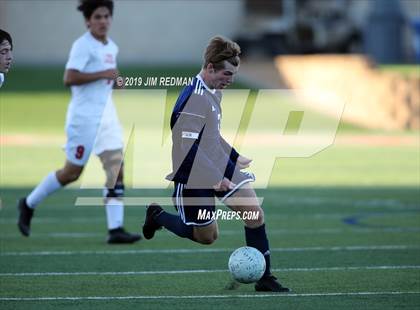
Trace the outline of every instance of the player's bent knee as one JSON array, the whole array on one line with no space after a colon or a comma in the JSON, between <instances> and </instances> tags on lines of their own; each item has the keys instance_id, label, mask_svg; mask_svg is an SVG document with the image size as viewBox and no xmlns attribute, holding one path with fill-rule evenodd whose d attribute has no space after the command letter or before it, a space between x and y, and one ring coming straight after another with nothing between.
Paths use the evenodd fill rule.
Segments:
<instances>
[{"instance_id":1,"label":"player's bent knee","mask_svg":"<svg viewBox=\"0 0 420 310\"><path fill-rule=\"evenodd\" d=\"M248 214L253 215L245 219L244 220L246 226L251 228L255 228L260 226L264 224L265 220L264 216L264 212L262 208L260 207L253 209L252 214L250 213Z\"/></svg>"},{"instance_id":2,"label":"player's bent knee","mask_svg":"<svg viewBox=\"0 0 420 310\"><path fill-rule=\"evenodd\" d=\"M64 179L66 182L66 184L71 183L77 181L80 176L80 174L78 173L70 173L65 175Z\"/></svg>"},{"instance_id":3,"label":"player's bent knee","mask_svg":"<svg viewBox=\"0 0 420 310\"><path fill-rule=\"evenodd\" d=\"M194 239L199 243L205 245L209 245L213 244L216 240L213 236L208 236L210 237L201 237Z\"/></svg>"},{"instance_id":4,"label":"player's bent knee","mask_svg":"<svg viewBox=\"0 0 420 310\"><path fill-rule=\"evenodd\" d=\"M79 178L80 177L80 173L72 173L68 175L68 178L70 183L73 182L77 181Z\"/></svg>"},{"instance_id":5,"label":"player's bent knee","mask_svg":"<svg viewBox=\"0 0 420 310\"><path fill-rule=\"evenodd\" d=\"M194 233L194 240L199 243L204 245L208 245L212 244L216 241L218 237L218 233L217 230L212 231L208 231L204 233L199 231L200 230L195 230Z\"/></svg>"},{"instance_id":6,"label":"player's bent knee","mask_svg":"<svg viewBox=\"0 0 420 310\"><path fill-rule=\"evenodd\" d=\"M74 171L64 169L57 171L57 175L56 173L57 178L61 185L63 185L63 186L73 182L77 181L80 176L82 171Z\"/></svg>"},{"instance_id":7,"label":"player's bent knee","mask_svg":"<svg viewBox=\"0 0 420 310\"><path fill-rule=\"evenodd\" d=\"M83 166L79 166L72 163L68 161L66 161L63 168L57 171L56 172L56 177L60 184L64 186L68 184L77 181L80 176L81 175L84 168Z\"/></svg>"},{"instance_id":8,"label":"player's bent knee","mask_svg":"<svg viewBox=\"0 0 420 310\"><path fill-rule=\"evenodd\" d=\"M214 241L213 242L217 240L218 238L218 231L215 231L213 234L213 239Z\"/></svg>"},{"instance_id":9,"label":"player's bent knee","mask_svg":"<svg viewBox=\"0 0 420 310\"><path fill-rule=\"evenodd\" d=\"M122 180L123 168L123 155L121 150L115 150L113 151L106 151L100 154L99 156L101 160L103 168L106 174L106 188L113 188L118 180Z\"/></svg>"},{"instance_id":10,"label":"player's bent knee","mask_svg":"<svg viewBox=\"0 0 420 310\"><path fill-rule=\"evenodd\" d=\"M259 209L257 211L259 216L258 217L256 221L260 224L262 224L260 225L264 224L265 220L265 217L263 209L260 206Z\"/></svg>"},{"instance_id":11,"label":"player's bent knee","mask_svg":"<svg viewBox=\"0 0 420 310\"><path fill-rule=\"evenodd\" d=\"M194 238L196 241L197 242L201 244L208 245L212 244L216 241L217 237L218 236L213 233L209 234L202 234L196 233L198 234L195 234Z\"/></svg>"}]
</instances>

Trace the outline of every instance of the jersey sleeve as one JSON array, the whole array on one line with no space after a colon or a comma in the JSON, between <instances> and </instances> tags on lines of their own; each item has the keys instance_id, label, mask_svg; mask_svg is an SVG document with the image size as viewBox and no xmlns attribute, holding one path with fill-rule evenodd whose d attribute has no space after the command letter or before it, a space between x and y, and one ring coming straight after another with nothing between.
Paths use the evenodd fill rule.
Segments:
<instances>
[{"instance_id":1,"label":"jersey sleeve","mask_svg":"<svg viewBox=\"0 0 420 310\"><path fill-rule=\"evenodd\" d=\"M65 69L73 69L79 71L83 71L83 70L87 64L89 59L89 50L87 46L83 45L83 41L79 40L75 42L74 43L70 52L69 58L66 64Z\"/></svg>"}]
</instances>

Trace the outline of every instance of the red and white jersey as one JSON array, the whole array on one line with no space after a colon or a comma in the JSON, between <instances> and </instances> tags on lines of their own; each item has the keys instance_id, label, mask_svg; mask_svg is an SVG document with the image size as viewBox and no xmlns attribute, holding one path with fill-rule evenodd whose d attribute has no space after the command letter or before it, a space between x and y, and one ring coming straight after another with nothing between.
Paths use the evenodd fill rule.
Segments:
<instances>
[{"instance_id":1,"label":"red and white jersey","mask_svg":"<svg viewBox=\"0 0 420 310\"><path fill-rule=\"evenodd\" d=\"M83 73L92 73L117 68L116 59L118 52L118 47L109 37L106 44L98 40L88 31L73 43L65 69L73 69ZM108 100L111 100L113 85L114 81L106 79L101 79L93 82L80 85L75 85L71 86L72 97L67 115L67 120L80 117L86 119L86 117L91 118L100 118Z\"/></svg>"}]
</instances>

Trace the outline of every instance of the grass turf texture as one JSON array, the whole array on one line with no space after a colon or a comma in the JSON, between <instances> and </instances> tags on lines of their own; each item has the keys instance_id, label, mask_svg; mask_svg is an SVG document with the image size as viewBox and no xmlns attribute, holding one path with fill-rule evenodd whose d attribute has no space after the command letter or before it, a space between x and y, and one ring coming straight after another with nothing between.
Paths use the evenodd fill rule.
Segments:
<instances>
[{"instance_id":1,"label":"grass turf texture","mask_svg":"<svg viewBox=\"0 0 420 310\"><path fill-rule=\"evenodd\" d=\"M61 166L65 157L59 146L65 142L63 124L69 94L55 92L19 93L12 91L0 93L1 136L21 135L35 137L35 142L1 145L0 160L0 177L2 208L0 214L0 309L140 309L232 308L347 309L360 308L373 309L418 308L420 304L420 247L419 160L418 136L414 133L374 133L405 139L415 139L416 143L405 145L336 145L310 158L285 158L277 160L270 181L270 188L257 192L263 198L272 254L272 264L282 282L293 289L295 294L273 297L255 293L251 285L241 285L235 290L225 290L229 280L227 261L231 251L244 244L243 225L237 221L220 221L220 238L213 246L200 246L161 230L153 241L144 241L132 246L106 246L105 212L102 207L73 206L76 196L100 196L100 190L78 190L80 182L50 197L37 209L31 238L21 238L16 227L16 199L24 195L50 171ZM144 207L126 208L126 228L137 232L144 218ZM7 300L3 298L86 297L108 297L125 296L133 299ZM171 190L127 190L127 196L170 196ZM338 136L372 134L367 131L343 124ZM176 94L170 92L165 111L169 111ZM20 273L41 273L45 275L25 275ZM381 294L394 291L400 294Z\"/></svg>"},{"instance_id":2,"label":"grass turf texture","mask_svg":"<svg viewBox=\"0 0 420 310\"><path fill-rule=\"evenodd\" d=\"M379 67L381 71L396 73L403 76L408 77L420 78L420 66L418 65L382 65Z\"/></svg>"},{"instance_id":3,"label":"grass turf texture","mask_svg":"<svg viewBox=\"0 0 420 310\"><path fill-rule=\"evenodd\" d=\"M183 296L222 295L216 298L159 300L152 299L130 300L16 301L0 301L2 309L72 307L122 309L155 307L180 309L186 305L196 309L205 300L213 306L223 302L226 309L253 305L267 310L280 307L321 309L332 308L349 309L354 307L392 309L399 307L415 308L420 305L419 295L319 296L224 298L233 295L257 295L251 285L242 285L234 291L223 289L228 283L227 261L231 251L243 243L243 227L239 221L219 221L221 235L216 244L206 247L193 244L187 240L176 238L166 231L159 232L153 241L142 241L136 245L111 247L104 244L105 228L104 210L100 207L75 207L71 205L79 191L67 190L51 197L38 209L33 224L33 236L27 239L20 236L16 228L15 200L29 189L2 189L1 196L5 206L1 214L1 243L0 266L1 290L0 297L12 297L155 296ZM297 294L326 293L386 292L396 291L401 292L419 291L420 235L418 196L418 188L372 187L290 187L267 189L258 193L265 198L264 206L272 251L273 268L288 269L275 272ZM126 228L137 231L144 217L144 207L127 207L126 212ZM49 272L69 273L80 272L97 272L93 275L17 275L21 273L45 273ZM368 266L398 266L391 269L342 269ZM169 273L178 270L213 270L216 272L194 273ZM347 225L345 219L358 217L357 225ZM399 266L417 266L417 269L398 269ZM119 274L119 272L138 272L138 274ZM145 271L162 273L157 274L141 274ZM100 274L104 272L116 272L112 275ZM160 192L166 196L170 192Z\"/></svg>"}]
</instances>

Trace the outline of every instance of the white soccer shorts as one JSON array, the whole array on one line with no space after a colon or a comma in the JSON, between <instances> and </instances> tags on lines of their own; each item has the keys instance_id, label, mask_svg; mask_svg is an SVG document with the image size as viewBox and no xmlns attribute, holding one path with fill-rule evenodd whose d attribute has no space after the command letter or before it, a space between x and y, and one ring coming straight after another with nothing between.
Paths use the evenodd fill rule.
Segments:
<instances>
[{"instance_id":1,"label":"white soccer shorts","mask_svg":"<svg viewBox=\"0 0 420 310\"><path fill-rule=\"evenodd\" d=\"M92 151L97 155L98 155L105 151L123 149L123 133L113 102L107 104L101 120L98 120L94 118L84 117L83 118L69 117L66 124L67 142L65 146L65 151L67 160L76 165L83 166L86 164Z\"/></svg>"}]
</instances>

